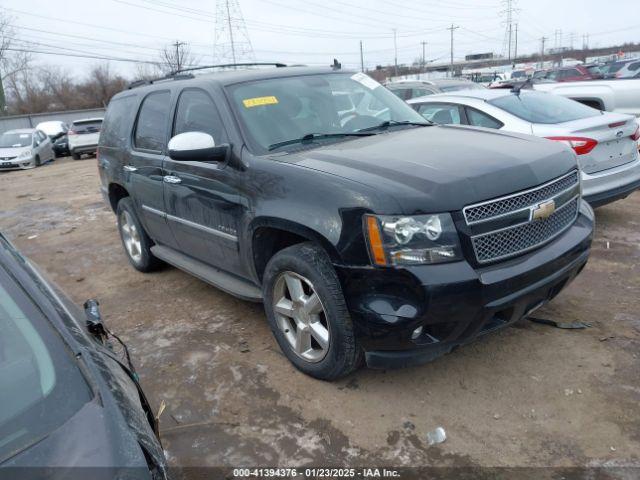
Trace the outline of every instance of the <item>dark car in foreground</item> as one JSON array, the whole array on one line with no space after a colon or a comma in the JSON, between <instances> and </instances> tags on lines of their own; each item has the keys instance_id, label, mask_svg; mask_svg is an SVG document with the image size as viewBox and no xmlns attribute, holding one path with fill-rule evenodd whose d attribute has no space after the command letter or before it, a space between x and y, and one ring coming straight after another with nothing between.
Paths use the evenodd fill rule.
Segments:
<instances>
[{"instance_id":1,"label":"dark car in foreground","mask_svg":"<svg viewBox=\"0 0 640 480\"><path fill-rule=\"evenodd\" d=\"M363 358L370 367L406 366L428 361L484 334L511 324L552 299L579 273L588 260L593 230L593 210L582 200L576 154L562 145L530 136L469 127L433 125L375 80L361 73L305 67L282 67L225 71L197 76L188 72L135 87L115 95L108 108L100 141L98 166L104 197L116 214L123 245L132 267L147 273L166 261L238 297L263 303L273 334L287 358L301 371L321 379L333 379L353 371ZM345 93L351 96L354 109L343 109Z\"/></svg>"},{"instance_id":2,"label":"dark car in foreground","mask_svg":"<svg viewBox=\"0 0 640 480\"><path fill-rule=\"evenodd\" d=\"M166 463L157 435L157 421L139 385L132 364L119 356L109 346L112 338L101 320L96 301L87 302L85 315L52 285L0 234L0 478L103 478L166 479Z\"/></svg>"}]
</instances>

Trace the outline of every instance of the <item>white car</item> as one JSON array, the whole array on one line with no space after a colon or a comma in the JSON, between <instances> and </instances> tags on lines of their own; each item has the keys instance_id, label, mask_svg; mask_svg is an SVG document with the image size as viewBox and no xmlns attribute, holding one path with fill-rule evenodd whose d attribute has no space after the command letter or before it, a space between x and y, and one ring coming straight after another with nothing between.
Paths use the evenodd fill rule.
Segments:
<instances>
[{"instance_id":1,"label":"white car","mask_svg":"<svg viewBox=\"0 0 640 480\"><path fill-rule=\"evenodd\" d=\"M533 86L533 90L548 92L563 96L600 110L611 112L634 115L640 118L640 79L628 79L623 81L617 80L597 80L574 82L564 82L538 83Z\"/></svg>"},{"instance_id":2,"label":"white car","mask_svg":"<svg viewBox=\"0 0 640 480\"><path fill-rule=\"evenodd\" d=\"M36 129L15 129L3 133L0 137L0 170L26 169L36 167L53 160L55 157L49 137L41 131Z\"/></svg>"},{"instance_id":3,"label":"white car","mask_svg":"<svg viewBox=\"0 0 640 480\"><path fill-rule=\"evenodd\" d=\"M411 100L407 102L427 119L440 124L456 124L476 126L533 135L564 143L576 152L581 170L583 196L593 206L599 206L627 196L640 187L640 161L637 142L640 137L640 128L635 118L627 115L603 112L560 96L528 90L518 92L504 89L459 91L452 94L434 95Z\"/></svg>"},{"instance_id":4,"label":"white car","mask_svg":"<svg viewBox=\"0 0 640 480\"><path fill-rule=\"evenodd\" d=\"M77 120L72 123L67 134L68 140L68 148L71 155L74 160L79 160L82 154L95 154L97 150L101 126L104 118L91 118L87 119Z\"/></svg>"}]
</instances>

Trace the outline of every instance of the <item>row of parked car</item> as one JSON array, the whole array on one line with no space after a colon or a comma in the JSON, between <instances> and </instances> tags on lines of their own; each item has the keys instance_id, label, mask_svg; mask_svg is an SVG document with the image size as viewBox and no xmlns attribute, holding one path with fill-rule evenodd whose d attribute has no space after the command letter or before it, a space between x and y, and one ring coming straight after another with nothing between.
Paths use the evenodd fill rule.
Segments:
<instances>
[{"instance_id":1,"label":"row of parked car","mask_svg":"<svg viewBox=\"0 0 640 480\"><path fill-rule=\"evenodd\" d=\"M638 157L638 142L640 138L640 128L634 116L601 111L562 96L518 87L511 89L488 89L465 80L442 80L427 84L416 82L404 82L386 85L389 89L405 100L428 120L440 124L467 125L534 135L566 144L576 152L581 170L583 195L593 205L597 206L625 196L640 186L640 161Z\"/></svg>"},{"instance_id":2,"label":"row of parked car","mask_svg":"<svg viewBox=\"0 0 640 480\"><path fill-rule=\"evenodd\" d=\"M103 118L90 118L73 121L70 126L62 121L48 121L38 124L35 128L15 129L4 132L0 137L0 170L8 170L34 168L53 160L57 157L71 155L74 160L79 160L83 154L95 154L98 143Z\"/></svg>"}]
</instances>

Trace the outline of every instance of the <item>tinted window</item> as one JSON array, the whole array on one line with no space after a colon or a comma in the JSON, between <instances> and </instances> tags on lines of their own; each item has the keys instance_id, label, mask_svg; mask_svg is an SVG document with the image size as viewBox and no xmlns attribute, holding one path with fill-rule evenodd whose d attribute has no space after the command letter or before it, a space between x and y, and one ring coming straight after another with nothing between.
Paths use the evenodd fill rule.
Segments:
<instances>
[{"instance_id":1,"label":"tinted window","mask_svg":"<svg viewBox=\"0 0 640 480\"><path fill-rule=\"evenodd\" d=\"M413 88L411 98L415 98L434 94L432 90L424 88Z\"/></svg>"},{"instance_id":2,"label":"tinted window","mask_svg":"<svg viewBox=\"0 0 640 480\"><path fill-rule=\"evenodd\" d=\"M224 128L217 110L213 102L207 93L198 89L189 89L184 91L180 96L176 113L174 130L173 135L188 132L202 132L210 134L213 138L217 145L226 142L226 136L224 132Z\"/></svg>"},{"instance_id":3,"label":"tinted window","mask_svg":"<svg viewBox=\"0 0 640 480\"><path fill-rule=\"evenodd\" d=\"M87 402L91 400L92 394L80 371L72 353L49 322L16 284L0 269L0 406L0 463L20 450L39 440L62 425Z\"/></svg>"},{"instance_id":4,"label":"tinted window","mask_svg":"<svg viewBox=\"0 0 640 480\"><path fill-rule=\"evenodd\" d=\"M166 137L168 121L170 112L170 91L162 91L149 94L142 102L139 113L134 138L134 144L137 148L161 152L163 150L166 142Z\"/></svg>"},{"instance_id":5,"label":"tinted window","mask_svg":"<svg viewBox=\"0 0 640 480\"><path fill-rule=\"evenodd\" d=\"M636 70L640 69L640 62L635 62L637 63L633 63L627 68L631 71L638 71Z\"/></svg>"},{"instance_id":6,"label":"tinted window","mask_svg":"<svg viewBox=\"0 0 640 480\"><path fill-rule=\"evenodd\" d=\"M105 117L100 138L101 143L108 146L123 146L126 142L129 132L131 113L136 97L133 95L113 99L109 105Z\"/></svg>"},{"instance_id":7,"label":"tinted window","mask_svg":"<svg viewBox=\"0 0 640 480\"><path fill-rule=\"evenodd\" d=\"M418 111L424 118L438 124L462 124L458 105L441 104L429 103L427 104L423 104L419 106Z\"/></svg>"},{"instance_id":8,"label":"tinted window","mask_svg":"<svg viewBox=\"0 0 640 480\"><path fill-rule=\"evenodd\" d=\"M470 125L488 128L497 129L501 128L503 125L503 123L492 117L484 113L472 108L467 108L466 111L468 120Z\"/></svg>"},{"instance_id":9,"label":"tinted window","mask_svg":"<svg viewBox=\"0 0 640 480\"><path fill-rule=\"evenodd\" d=\"M102 120L94 120L92 121L88 121L74 122L72 125L72 130L79 134L86 133L95 133L100 131L102 124Z\"/></svg>"},{"instance_id":10,"label":"tinted window","mask_svg":"<svg viewBox=\"0 0 640 480\"><path fill-rule=\"evenodd\" d=\"M407 97L411 89L407 87L401 88L403 87L388 87L397 97L404 100L408 98Z\"/></svg>"},{"instance_id":11,"label":"tinted window","mask_svg":"<svg viewBox=\"0 0 640 480\"><path fill-rule=\"evenodd\" d=\"M575 101L556 95L537 92L523 92L519 95L512 94L489 101L489 103L510 113L522 119L533 123L548 124L561 123L600 115L599 111Z\"/></svg>"}]
</instances>

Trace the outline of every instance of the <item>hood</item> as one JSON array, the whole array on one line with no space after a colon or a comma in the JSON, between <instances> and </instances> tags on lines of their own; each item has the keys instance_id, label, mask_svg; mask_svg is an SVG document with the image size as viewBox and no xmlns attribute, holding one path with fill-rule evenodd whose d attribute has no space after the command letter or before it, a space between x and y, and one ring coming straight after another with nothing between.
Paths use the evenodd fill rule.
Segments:
<instances>
[{"instance_id":1,"label":"hood","mask_svg":"<svg viewBox=\"0 0 640 480\"><path fill-rule=\"evenodd\" d=\"M32 147L26 146L28 147L0 147L0 158L11 157L15 157L19 156L22 152L31 150Z\"/></svg>"},{"instance_id":2,"label":"hood","mask_svg":"<svg viewBox=\"0 0 640 480\"><path fill-rule=\"evenodd\" d=\"M459 210L469 204L479 202L536 186L577 168L576 155L571 151L558 143L531 136L463 126L432 126L384 133L278 157L274 159L346 178L391 195L400 203L404 213L430 213Z\"/></svg>"}]
</instances>

